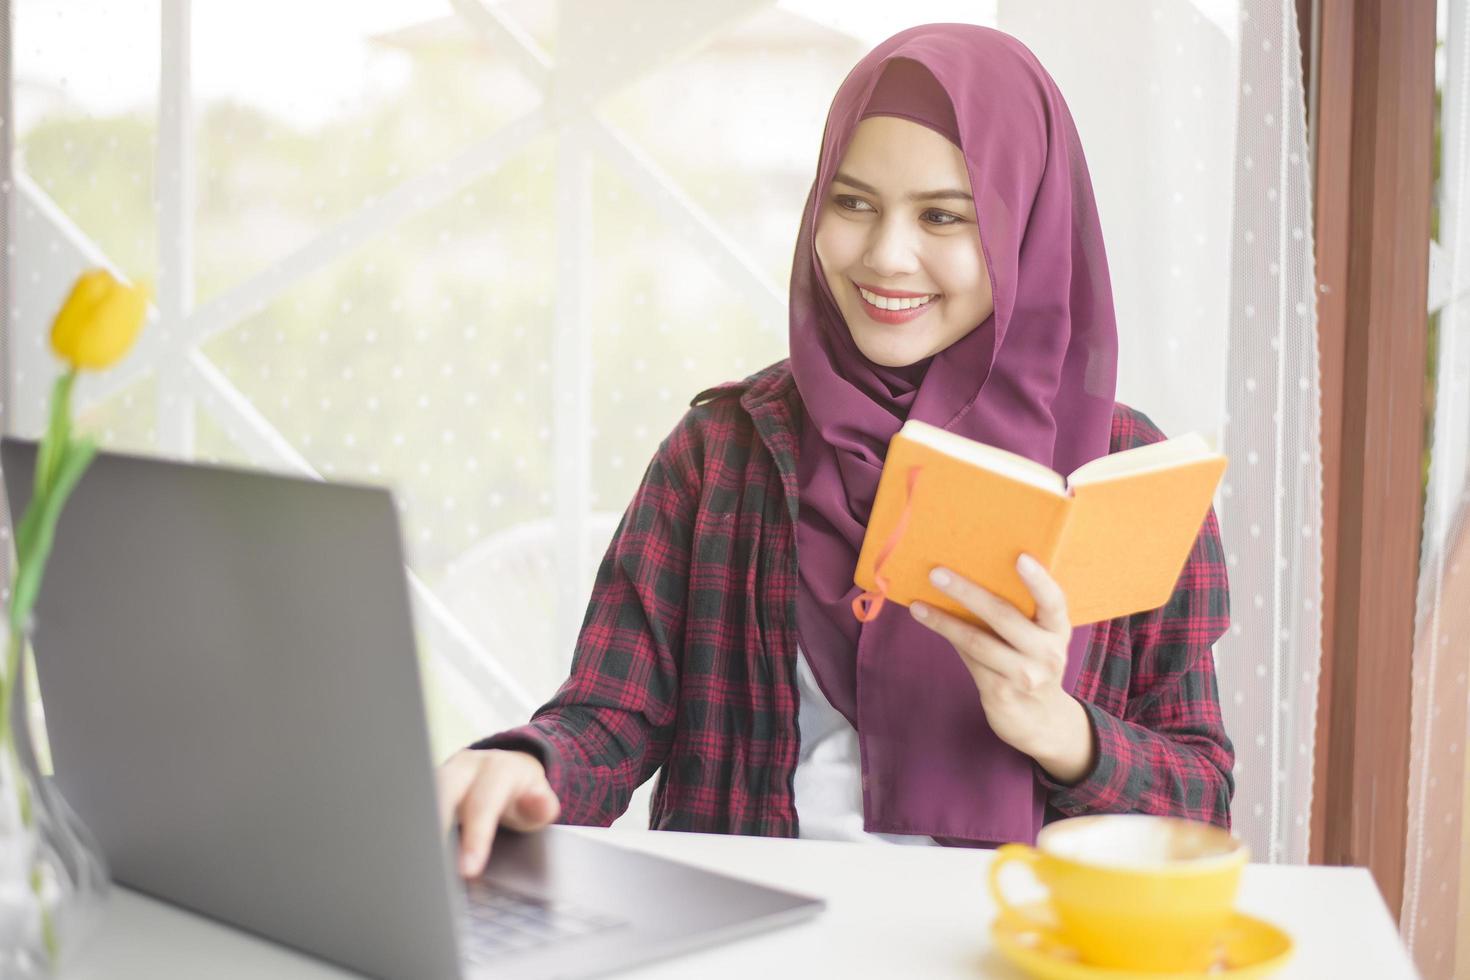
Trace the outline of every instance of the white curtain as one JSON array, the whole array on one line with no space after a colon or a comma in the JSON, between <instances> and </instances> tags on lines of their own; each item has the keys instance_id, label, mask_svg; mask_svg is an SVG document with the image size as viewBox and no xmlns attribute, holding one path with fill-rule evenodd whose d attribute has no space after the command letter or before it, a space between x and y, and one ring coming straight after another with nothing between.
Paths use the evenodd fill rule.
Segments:
<instances>
[{"instance_id":1,"label":"white curtain","mask_svg":"<svg viewBox=\"0 0 1470 980\"><path fill-rule=\"evenodd\" d=\"M137 354L82 392L88 420L111 446L393 484L402 504L418 614L431 668L430 708L439 750L522 718L563 675L596 558L649 457L693 393L784 356L784 294L795 233L831 96L852 64L877 40L914 22L970 20L1016 33L1056 76L1077 120L1097 190L1122 333L1120 396L1173 434L1197 429L1233 457L1219 509L1230 555L1235 626L1216 651L1228 728L1238 748L1236 825L1261 860L1305 860L1318 649L1319 463L1307 169L1293 4L1276 0L1013 0L856 5L823 0L607 0L477 0L219 4L15 0L14 135L17 148L5 328L11 344L6 425L35 435L53 368L43 348L46 319L79 267L99 261L159 281L160 305Z\"/></svg>"},{"instance_id":2,"label":"white curtain","mask_svg":"<svg viewBox=\"0 0 1470 980\"><path fill-rule=\"evenodd\" d=\"M1222 521L1232 582L1233 626L1217 652L1222 670L1227 727L1237 733L1238 820L1261 859L1306 864L1308 855L1321 641L1321 507L1320 384L1311 217L1313 197L1295 3L1284 1L1246 4L1242 17L1232 240L1229 367L1225 392L1225 448L1235 462L1222 501Z\"/></svg>"}]
</instances>

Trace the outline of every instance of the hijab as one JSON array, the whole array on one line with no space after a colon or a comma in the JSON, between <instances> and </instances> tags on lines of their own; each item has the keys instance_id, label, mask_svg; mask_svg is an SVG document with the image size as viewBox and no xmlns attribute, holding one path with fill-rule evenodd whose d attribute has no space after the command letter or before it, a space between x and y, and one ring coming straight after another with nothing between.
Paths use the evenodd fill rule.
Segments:
<instances>
[{"instance_id":1,"label":"hijab","mask_svg":"<svg viewBox=\"0 0 1470 980\"><path fill-rule=\"evenodd\" d=\"M1073 120L1055 82L1026 47L1005 33L974 25L932 24L905 30L879 45L855 66L834 96L796 246L790 297L790 363L804 409L800 436L797 623L803 651L824 694L856 729L862 749L865 830L926 835L957 843L1033 842L1042 823L1045 799L1030 757L1007 745L990 729L970 673L953 647L893 603L867 624L855 620L853 574L889 441L909 417L1028 457L1064 474L1109 450L1116 372L1116 332L1109 274L1088 170ZM824 276L814 247L816 226L835 174L860 119L877 114L901 116L945 135L964 155L994 299L994 313L950 346L916 364L895 368L877 365L858 351ZM1084 627L1073 630L1062 687L1074 690L1092 631Z\"/></svg>"}]
</instances>

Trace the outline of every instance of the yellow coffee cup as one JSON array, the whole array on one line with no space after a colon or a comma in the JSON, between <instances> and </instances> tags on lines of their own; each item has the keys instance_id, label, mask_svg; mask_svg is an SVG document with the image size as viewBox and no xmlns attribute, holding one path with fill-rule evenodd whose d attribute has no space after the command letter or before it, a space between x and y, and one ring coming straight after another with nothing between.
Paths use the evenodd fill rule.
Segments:
<instances>
[{"instance_id":1,"label":"yellow coffee cup","mask_svg":"<svg viewBox=\"0 0 1470 980\"><path fill-rule=\"evenodd\" d=\"M1084 961L1097 966L1145 971L1205 971L1217 962L1248 853L1246 846L1224 829L1200 822L1141 814L1103 814L1060 820L1041 829L1036 847L1010 843L999 848L989 870L989 885L1000 914L1041 934L1045 942L1070 947ZM1009 899L1001 882L1002 869L1013 864L1025 864L1048 892L1047 917Z\"/></svg>"}]
</instances>

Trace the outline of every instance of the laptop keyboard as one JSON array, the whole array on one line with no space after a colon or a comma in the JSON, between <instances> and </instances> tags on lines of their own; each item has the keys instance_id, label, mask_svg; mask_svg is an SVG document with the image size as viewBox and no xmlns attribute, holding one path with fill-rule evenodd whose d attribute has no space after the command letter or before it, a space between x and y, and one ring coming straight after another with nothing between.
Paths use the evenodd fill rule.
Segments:
<instances>
[{"instance_id":1,"label":"laptop keyboard","mask_svg":"<svg viewBox=\"0 0 1470 980\"><path fill-rule=\"evenodd\" d=\"M468 924L464 939L464 956L472 963L483 965L504 956L599 933L627 924L625 920L563 901L552 901L521 894L481 880L467 882L467 910Z\"/></svg>"}]
</instances>

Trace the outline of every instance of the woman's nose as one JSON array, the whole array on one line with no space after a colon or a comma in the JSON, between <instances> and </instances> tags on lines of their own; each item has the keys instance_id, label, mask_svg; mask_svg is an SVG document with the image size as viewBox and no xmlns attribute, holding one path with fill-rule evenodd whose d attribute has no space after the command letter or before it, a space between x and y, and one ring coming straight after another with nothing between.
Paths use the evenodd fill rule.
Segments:
<instances>
[{"instance_id":1,"label":"woman's nose","mask_svg":"<svg viewBox=\"0 0 1470 980\"><path fill-rule=\"evenodd\" d=\"M877 275L886 278L893 278L918 271L917 244L913 239L913 231L897 220L888 219L875 223L868 249L864 257L865 264Z\"/></svg>"}]
</instances>

